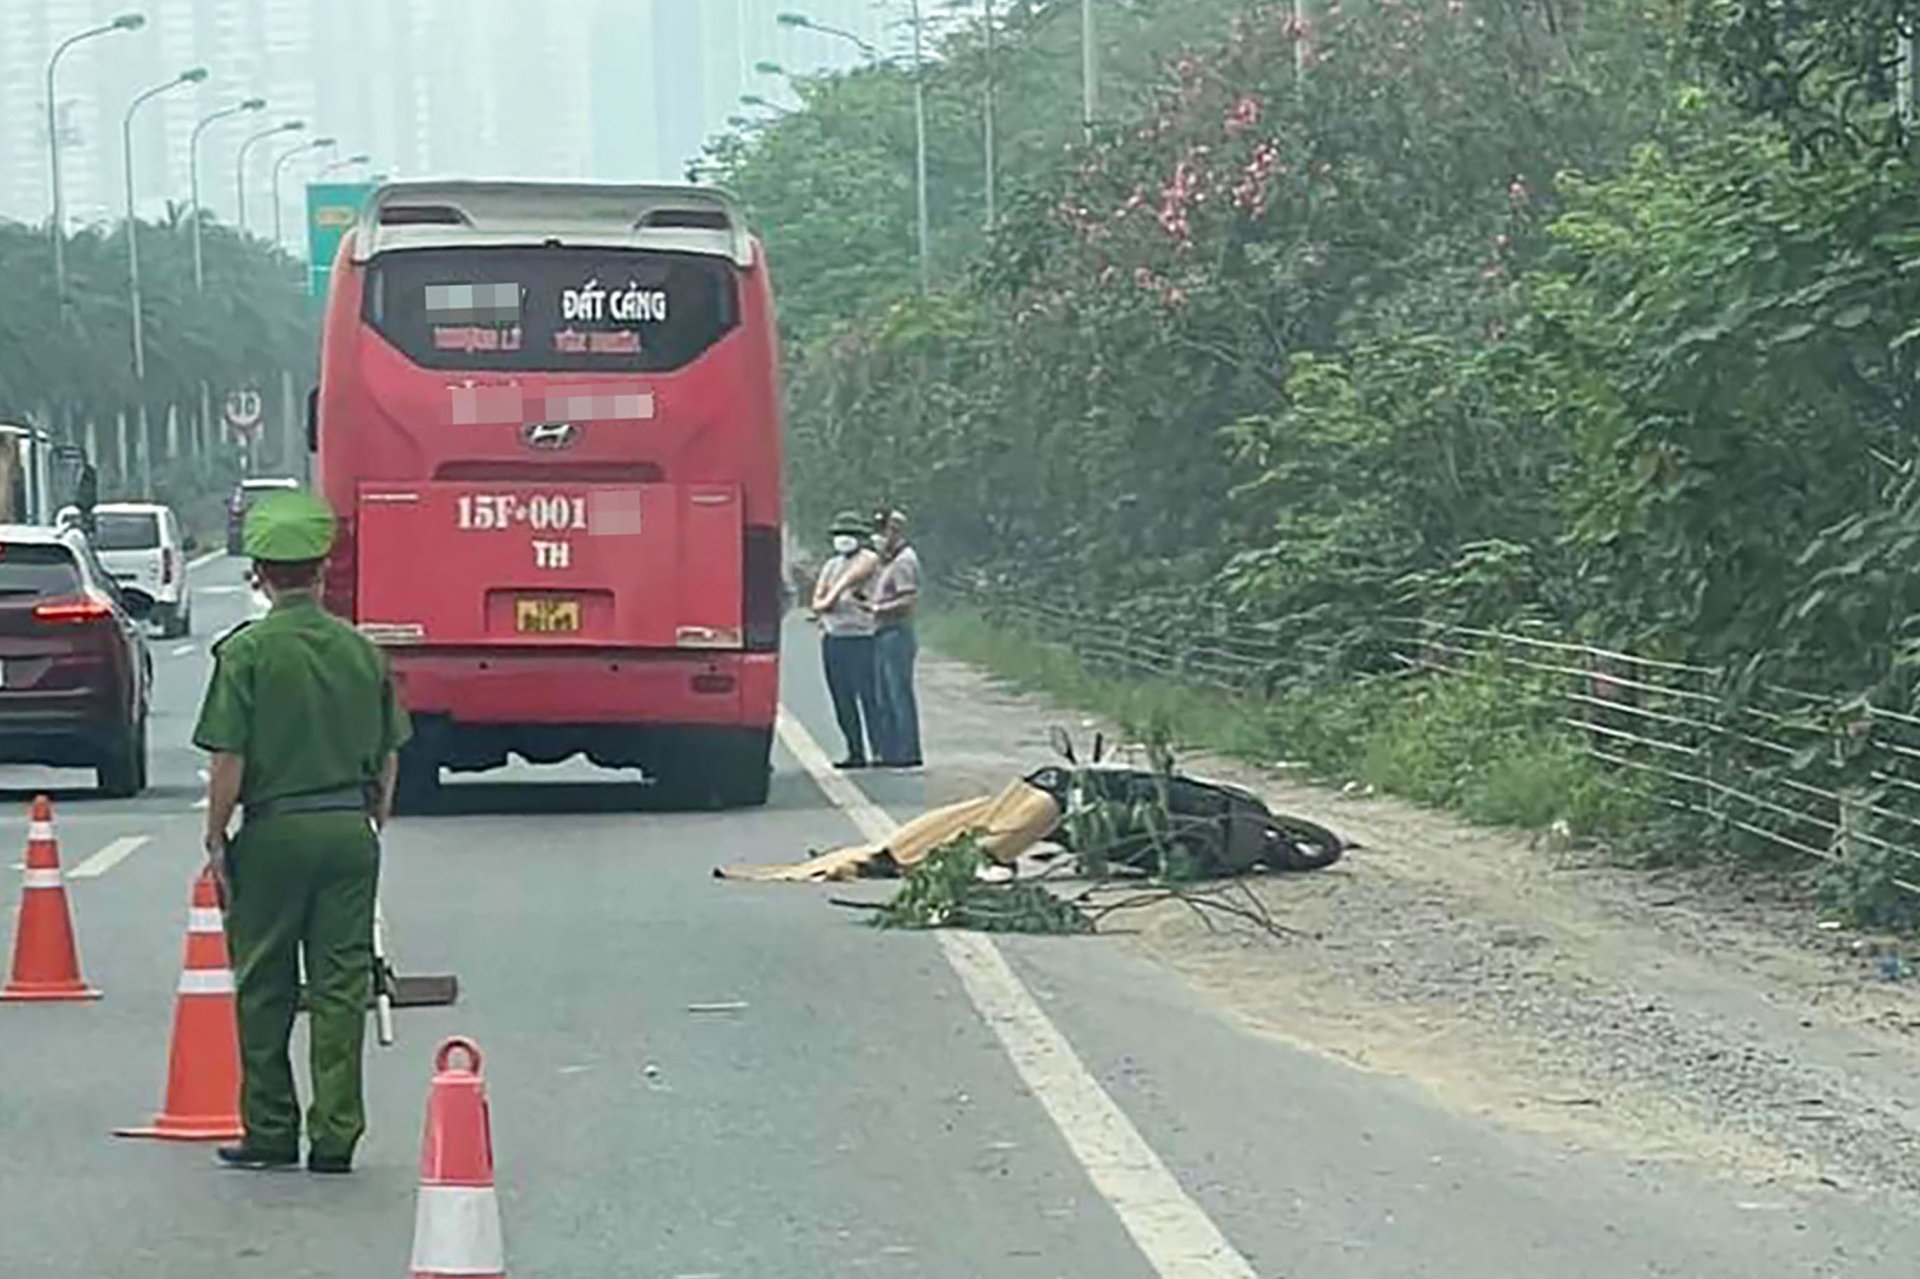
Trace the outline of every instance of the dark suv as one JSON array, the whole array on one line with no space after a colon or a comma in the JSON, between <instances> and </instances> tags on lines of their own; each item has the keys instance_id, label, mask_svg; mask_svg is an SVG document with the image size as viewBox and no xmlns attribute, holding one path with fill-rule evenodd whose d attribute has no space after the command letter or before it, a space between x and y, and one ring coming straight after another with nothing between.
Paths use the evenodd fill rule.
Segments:
<instances>
[{"instance_id":1,"label":"dark suv","mask_svg":"<svg viewBox=\"0 0 1920 1279\"><path fill-rule=\"evenodd\" d=\"M234 556L242 554L242 538L245 516L253 501L266 492L299 488L298 480L288 477L258 477L244 480L235 487L228 501L227 553Z\"/></svg>"},{"instance_id":2,"label":"dark suv","mask_svg":"<svg viewBox=\"0 0 1920 1279\"><path fill-rule=\"evenodd\" d=\"M149 607L140 596L123 595L79 531L0 524L0 763L94 768L101 791L117 798L137 795L147 786L147 722L153 667L141 623Z\"/></svg>"}]
</instances>

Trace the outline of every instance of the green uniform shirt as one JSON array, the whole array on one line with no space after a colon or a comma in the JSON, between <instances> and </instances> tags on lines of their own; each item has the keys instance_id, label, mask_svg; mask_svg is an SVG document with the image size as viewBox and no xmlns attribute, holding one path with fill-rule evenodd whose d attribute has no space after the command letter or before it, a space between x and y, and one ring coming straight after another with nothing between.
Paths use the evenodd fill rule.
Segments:
<instances>
[{"instance_id":1,"label":"green uniform shirt","mask_svg":"<svg viewBox=\"0 0 1920 1279\"><path fill-rule=\"evenodd\" d=\"M242 805L369 785L377 780L386 757L401 748L411 733L408 717L398 702L385 658L371 642L308 597L294 597L278 602L268 615L235 631L214 646L215 667L192 740L200 748L244 757Z\"/></svg>"}]
</instances>

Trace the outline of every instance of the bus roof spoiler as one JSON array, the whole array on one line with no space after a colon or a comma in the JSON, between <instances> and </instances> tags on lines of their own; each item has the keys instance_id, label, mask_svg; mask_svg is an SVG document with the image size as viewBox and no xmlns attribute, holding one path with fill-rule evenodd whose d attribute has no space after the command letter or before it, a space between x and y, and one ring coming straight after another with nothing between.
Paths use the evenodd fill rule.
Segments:
<instances>
[{"instance_id":1,"label":"bus roof spoiler","mask_svg":"<svg viewBox=\"0 0 1920 1279\"><path fill-rule=\"evenodd\" d=\"M395 182L381 187L367 204L351 241L354 261L362 263L383 252L403 249L541 244L686 252L727 258L744 269L755 262L755 244L736 201L718 189L694 186L545 182L424 180Z\"/></svg>"}]
</instances>

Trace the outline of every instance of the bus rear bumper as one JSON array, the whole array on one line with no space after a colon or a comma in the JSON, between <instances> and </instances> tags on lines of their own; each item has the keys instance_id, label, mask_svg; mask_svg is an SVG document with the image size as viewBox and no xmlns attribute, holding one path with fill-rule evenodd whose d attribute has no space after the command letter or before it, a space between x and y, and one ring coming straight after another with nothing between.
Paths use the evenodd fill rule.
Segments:
<instances>
[{"instance_id":1,"label":"bus rear bumper","mask_svg":"<svg viewBox=\"0 0 1920 1279\"><path fill-rule=\"evenodd\" d=\"M476 651L436 652L398 648L389 650L397 687L410 713L454 726L695 726L768 729L774 723L778 698L778 655L774 653L660 653L638 650L599 650L575 654Z\"/></svg>"}]
</instances>

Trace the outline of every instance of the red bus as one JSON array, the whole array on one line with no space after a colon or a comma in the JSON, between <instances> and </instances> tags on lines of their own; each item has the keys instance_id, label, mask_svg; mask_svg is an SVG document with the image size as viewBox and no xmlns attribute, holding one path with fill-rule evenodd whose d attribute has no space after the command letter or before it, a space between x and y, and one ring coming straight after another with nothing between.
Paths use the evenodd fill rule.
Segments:
<instances>
[{"instance_id":1,"label":"red bus","mask_svg":"<svg viewBox=\"0 0 1920 1279\"><path fill-rule=\"evenodd\" d=\"M322 488L342 519L342 541L327 570L328 605L388 651L417 735L402 757L400 802L415 811L431 803L444 770L498 768L513 754L540 764L582 755L605 767L642 767L676 803L738 807L765 802L776 707L782 592L781 425L773 303L763 253L730 198L705 188L501 182L394 182L376 191L333 263L309 433Z\"/></svg>"}]
</instances>

